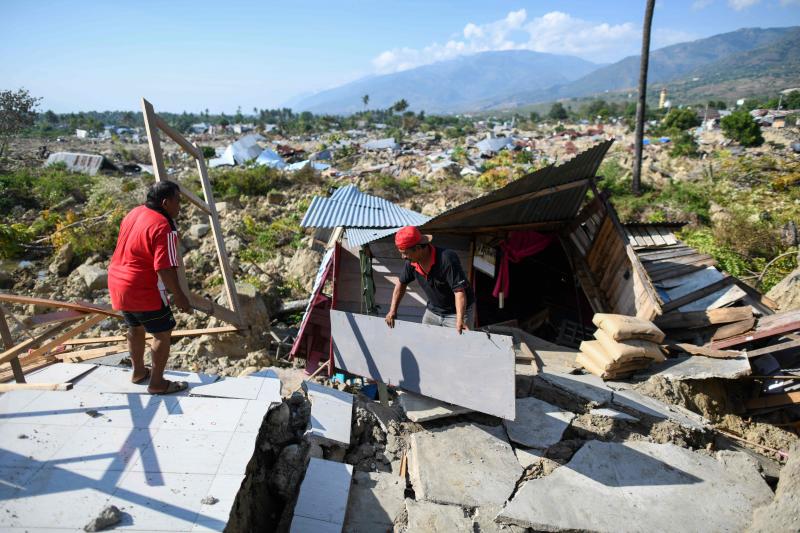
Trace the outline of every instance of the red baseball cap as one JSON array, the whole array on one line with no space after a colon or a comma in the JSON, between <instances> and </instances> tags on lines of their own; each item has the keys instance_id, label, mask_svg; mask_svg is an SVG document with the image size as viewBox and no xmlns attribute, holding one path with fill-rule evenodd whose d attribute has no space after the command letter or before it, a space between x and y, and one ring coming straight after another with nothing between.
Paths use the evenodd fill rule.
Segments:
<instances>
[{"instance_id":1,"label":"red baseball cap","mask_svg":"<svg viewBox=\"0 0 800 533\"><path fill-rule=\"evenodd\" d=\"M405 226L399 230L395 235L395 241L396 247L400 250L406 250L416 245L429 243L432 238L431 236L422 234L416 226Z\"/></svg>"}]
</instances>

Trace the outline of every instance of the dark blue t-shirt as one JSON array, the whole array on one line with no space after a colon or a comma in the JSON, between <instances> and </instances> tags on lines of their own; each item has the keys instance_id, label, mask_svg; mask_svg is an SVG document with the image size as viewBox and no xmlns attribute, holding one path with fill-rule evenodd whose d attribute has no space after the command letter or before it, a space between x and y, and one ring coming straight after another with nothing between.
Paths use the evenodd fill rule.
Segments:
<instances>
[{"instance_id":1,"label":"dark blue t-shirt","mask_svg":"<svg viewBox=\"0 0 800 533\"><path fill-rule=\"evenodd\" d=\"M406 260L404 269L399 278L400 283L407 285L413 281L417 281L427 296L427 308L433 312L442 315L456 314L455 299L454 291L465 291L468 307L474 303L474 294L460 263L458 256L454 251L433 246L435 253L435 260L427 277L415 267L413 263Z\"/></svg>"}]
</instances>

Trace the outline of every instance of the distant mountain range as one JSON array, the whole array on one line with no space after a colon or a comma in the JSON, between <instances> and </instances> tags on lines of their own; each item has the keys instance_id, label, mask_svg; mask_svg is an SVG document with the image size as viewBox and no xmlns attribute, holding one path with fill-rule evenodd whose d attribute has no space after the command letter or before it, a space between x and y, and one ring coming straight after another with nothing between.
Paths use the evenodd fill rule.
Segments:
<instances>
[{"instance_id":1,"label":"distant mountain range","mask_svg":"<svg viewBox=\"0 0 800 533\"><path fill-rule=\"evenodd\" d=\"M411 109L437 113L480 111L509 108L573 97L585 97L635 89L638 83L639 56L630 56L610 65L599 65L575 57L524 51L487 52L424 66L393 74L369 77L292 102L292 109L322 113L351 113L363 109L362 95L369 94L369 108L387 108L402 97L408 101ZM668 46L651 52L648 79L651 92L667 86L671 97L729 99L774 92L787 86L800 86L800 27L763 29L747 28L695 41Z\"/></svg>"}]
</instances>

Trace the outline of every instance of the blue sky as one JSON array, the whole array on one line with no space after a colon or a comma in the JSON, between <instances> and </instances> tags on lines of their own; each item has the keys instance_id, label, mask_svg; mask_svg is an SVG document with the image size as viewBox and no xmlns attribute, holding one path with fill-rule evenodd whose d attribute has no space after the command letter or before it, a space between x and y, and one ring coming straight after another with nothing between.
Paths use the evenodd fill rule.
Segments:
<instances>
[{"instance_id":1,"label":"blue sky","mask_svg":"<svg viewBox=\"0 0 800 533\"><path fill-rule=\"evenodd\" d=\"M26 88L44 99L41 108L61 112L85 110L138 109L140 96L146 96L158 110L228 112L280 106L295 97L328 88L365 76L396 71L479 51L519 48L574 55L596 62L611 62L639 52L645 0L508 1L504 0L419 0L387 1L369 0L195 1L4 0L0 25L0 89ZM800 0L656 0L652 49L746 27L775 27L800 25Z\"/></svg>"}]
</instances>

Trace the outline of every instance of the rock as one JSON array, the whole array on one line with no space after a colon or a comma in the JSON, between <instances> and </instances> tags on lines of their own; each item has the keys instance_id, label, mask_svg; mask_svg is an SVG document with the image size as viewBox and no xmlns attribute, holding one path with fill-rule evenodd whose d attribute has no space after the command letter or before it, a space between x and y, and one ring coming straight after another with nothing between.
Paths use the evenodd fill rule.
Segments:
<instances>
[{"instance_id":1,"label":"rock","mask_svg":"<svg viewBox=\"0 0 800 533\"><path fill-rule=\"evenodd\" d=\"M405 480L399 476L388 473L372 472L355 472L352 481L346 518L343 531L350 532L387 531L391 530L395 521L402 513L405 507Z\"/></svg>"},{"instance_id":2,"label":"rock","mask_svg":"<svg viewBox=\"0 0 800 533\"><path fill-rule=\"evenodd\" d=\"M201 499L201 504L206 505L214 505L220 501L219 499L211 495L208 495Z\"/></svg>"},{"instance_id":3,"label":"rock","mask_svg":"<svg viewBox=\"0 0 800 533\"><path fill-rule=\"evenodd\" d=\"M241 248L242 244L241 240L235 237L229 237L224 240L226 251L229 253L234 253L238 252Z\"/></svg>"},{"instance_id":4,"label":"rock","mask_svg":"<svg viewBox=\"0 0 800 533\"><path fill-rule=\"evenodd\" d=\"M477 525L477 529L472 530L482 533L525 533L525 529L518 526L504 524L500 524L494 521L501 510L501 506L485 506L476 508L472 517L475 525Z\"/></svg>"},{"instance_id":5,"label":"rock","mask_svg":"<svg viewBox=\"0 0 800 533\"><path fill-rule=\"evenodd\" d=\"M89 291L92 291L102 289L106 289L108 284L108 275L106 269L93 265L82 264L77 269L78 273L84 281Z\"/></svg>"},{"instance_id":6,"label":"rock","mask_svg":"<svg viewBox=\"0 0 800 533\"><path fill-rule=\"evenodd\" d=\"M48 269L53 275L63 276L69 273L75 256L71 243L68 242L59 248L54 255Z\"/></svg>"},{"instance_id":7,"label":"rock","mask_svg":"<svg viewBox=\"0 0 800 533\"><path fill-rule=\"evenodd\" d=\"M787 311L796 309L800 309L800 267L798 267L772 288L765 296L775 301L778 305L781 311Z\"/></svg>"},{"instance_id":8,"label":"rock","mask_svg":"<svg viewBox=\"0 0 800 533\"><path fill-rule=\"evenodd\" d=\"M9 273L3 270L0 270L0 289L7 289L11 288L14 284L14 277Z\"/></svg>"},{"instance_id":9,"label":"rock","mask_svg":"<svg viewBox=\"0 0 800 533\"><path fill-rule=\"evenodd\" d=\"M313 288L313 283L320 265L322 257L320 253L308 248L304 248L296 251L289 262L287 269L287 278L298 280L306 291L311 291Z\"/></svg>"},{"instance_id":10,"label":"rock","mask_svg":"<svg viewBox=\"0 0 800 533\"><path fill-rule=\"evenodd\" d=\"M87 532L94 532L101 531L120 522L122 517L121 511L115 505L109 505L102 510L97 517L93 518L83 529Z\"/></svg>"},{"instance_id":11,"label":"rock","mask_svg":"<svg viewBox=\"0 0 800 533\"><path fill-rule=\"evenodd\" d=\"M294 497L299 489L300 483L305 473L308 460L308 456L303 450L300 445L293 444L283 448L269 477L269 485L277 494L286 499Z\"/></svg>"},{"instance_id":12,"label":"rock","mask_svg":"<svg viewBox=\"0 0 800 533\"><path fill-rule=\"evenodd\" d=\"M191 238L195 239L199 239L206 235L210 229L210 224L195 224L191 225L187 233Z\"/></svg>"},{"instance_id":13,"label":"rock","mask_svg":"<svg viewBox=\"0 0 800 533\"><path fill-rule=\"evenodd\" d=\"M769 533L781 531L800 531L800 444L795 444L789 453L789 457L781 472L773 501L766 505L755 510L753 517L753 523L749 531L753 533Z\"/></svg>"},{"instance_id":14,"label":"rock","mask_svg":"<svg viewBox=\"0 0 800 533\"><path fill-rule=\"evenodd\" d=\"M452 505L441 505L429 502L406 499L406 505L408 516L408 532L456 532L473 531L472 519L466 516L464 511L461 507Z\"/></svg>"},{"instance_id":15,"label":"rock","mask_svg":"<svg viewBox=\"0 0 800 533\"><path fill-rule=\"evenodd\" d=\"M621 443L594 441L586 442L565 467L558 468L548 476L528 481L515 495L498 516L498 521L544 531L575 530L608 531L662 531L667 523L671 531L697 531L699 523L707 531L743 531L750 523L753 508L770 500L772 493L755 468L729 467L725 461L669 444L658 444L641 441Z\"/></svg>"},{"instance_id":16,"label":"rock","mask_svg":"<svg viewBox=\"0 0 800 533\"><path fill-rule=\"evenodd\" d=\"M571 412L562 410L558 407L533 397L516 399L516 417L514 421L504 420L504 424L508 433L510 440L527 447L532 448L545 449L561 440L562 435L576 415Z\"/></svg>"},{"instance_id":17,"label":"rock","mask_svg":"<svg viewBox=\"0 0 800 533\"><path fill-rule=\"evenodd\" d=\"M284 203L286 199L286 195L284 193L276 192L269 192L267 195L267 204L272 205L280 205Z\"/></svg>"},{"instance_id":18,"label":"rock","mask_svg":"<svg viewBox=\"0 0 800 533\"><path fill-rule=\"evenodd\" d=\"M411 454L409 460L409 474L418 499L439 503L447 503L465 506L502 505L512 493L523 470L505 436L504 428L470 424L460 424L433 431L420 431L411 436Z\"/></svg>"}]
</instances>

